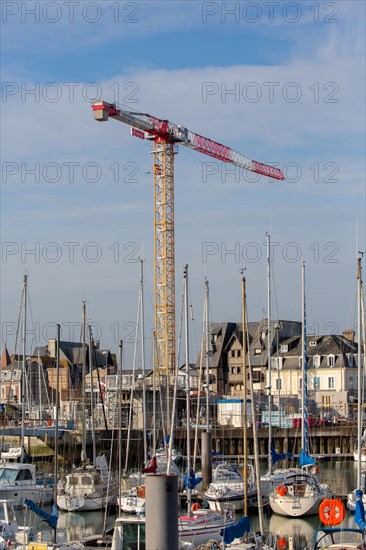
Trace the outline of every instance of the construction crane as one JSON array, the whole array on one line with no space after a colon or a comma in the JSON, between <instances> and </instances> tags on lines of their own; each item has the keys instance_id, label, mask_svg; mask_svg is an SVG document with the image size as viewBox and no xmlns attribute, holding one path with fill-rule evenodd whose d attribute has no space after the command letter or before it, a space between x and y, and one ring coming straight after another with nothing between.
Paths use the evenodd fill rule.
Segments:
<instances>
[{"instance_id":1,"label":"construction crane","mask_svg":"<svg viewBox=\"0 0 366 550\"><path fill-rule=\"evenodd\" d=\"M97 100L92 106L96 121L107 121L109 117L129 125L133 136L143 139L152 139L154 143L153 161L155 210L154 215L154 320L156 344L156 370L163 375L167 375L175 366L176 353L175 348L176 335L175 320L175 251L174 228L174 146L178 143L227 163L233 164L250 171L279 180L285 179L281 170L277 168L252 160L228 147L188 130L186 127L142 113L121 110L115 104Z\"/></svg>"}]
</instances>

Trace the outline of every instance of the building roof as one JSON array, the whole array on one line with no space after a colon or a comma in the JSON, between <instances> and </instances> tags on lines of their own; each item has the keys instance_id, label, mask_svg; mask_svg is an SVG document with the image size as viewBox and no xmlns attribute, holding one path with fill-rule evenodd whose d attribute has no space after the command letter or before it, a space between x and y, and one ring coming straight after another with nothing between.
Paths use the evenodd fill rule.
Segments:
<instances>
[{"instance_id":1,"label":"building roof","mask_svg":"<svg viewBox=\"0 0 366 550\"><path fill-rule=\"evenodd\" d=\"M10 356L7 349L6 344L5 346L1 356L0 363L0 368L3 369L7 369L8 366L11 365L11 361Z\"/></svg>"}]
</instances>

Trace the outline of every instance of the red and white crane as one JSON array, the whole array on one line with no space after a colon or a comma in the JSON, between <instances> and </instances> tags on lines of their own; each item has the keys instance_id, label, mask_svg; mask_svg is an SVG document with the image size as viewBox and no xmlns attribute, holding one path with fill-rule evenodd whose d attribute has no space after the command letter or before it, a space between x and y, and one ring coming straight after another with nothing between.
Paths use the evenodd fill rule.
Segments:
<instances>
[{"instance_id":1,"label":"red and white crane","mask_svg":"<svg viewBox=\"0 0 366 550\"><path fill-rule=\"evenodd\" d=\"M154 319L157 355L157 368L161 374L167 374L175 365L175 343L176 339L175 320L175 251L174 228L174 144L180 144L186 146L224 162L229 163L262 175L279 180L285 180L284 175L280 169L255 161L236 151L215 141L192 132L185 127L147 114L121 110L116 105L103 101L99 101L92 104L95 119L99 121L107 121L110 117L131 126L131 132L135 137L153 139L154 143L154 198L155 202L154 229Z\"/></svg>"}]
</instances>

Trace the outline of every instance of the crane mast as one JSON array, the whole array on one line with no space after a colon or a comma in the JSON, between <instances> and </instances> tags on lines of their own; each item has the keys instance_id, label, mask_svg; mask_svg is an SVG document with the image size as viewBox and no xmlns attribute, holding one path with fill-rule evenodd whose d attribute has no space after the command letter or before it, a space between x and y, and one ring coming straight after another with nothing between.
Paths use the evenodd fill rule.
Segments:
<instances>
[{"instance_id":1,"label":"crane mast","mask_svg":"<svg viewBox=\"0 0 366 550\"><path fill-rule=\"evenodd\" d=\"M157 357L155 369L162 375L166 375L174 369L175 363L175 343L176 339L175 320L175 251L174 228L174 144L178 143L224 162L236 165L247 170L278 180L285 180L282 171L278 168L252 160L228 147L203 136L192 132L183 126L144 113L125 111L118 108L116 104L100 101L92 104L95 120L100 121L107 121L110 117L129 125L132 133L135 137L153 139L154 143L154 247L154 315Z\"/></svg>"}]
</instances>

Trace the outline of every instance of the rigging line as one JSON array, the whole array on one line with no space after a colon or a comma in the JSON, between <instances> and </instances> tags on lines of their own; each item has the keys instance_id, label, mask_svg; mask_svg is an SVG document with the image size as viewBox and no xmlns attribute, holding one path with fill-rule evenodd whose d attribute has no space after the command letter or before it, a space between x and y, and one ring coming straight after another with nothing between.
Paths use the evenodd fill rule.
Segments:
<instances>
[{"instance_id":1,"label":"rigging line","mask_svg":"<svg viewBox=\"0 0 366 550\"><path fill-rule=\"evenodd\" d=\"M124 474L126 474L127 470L129 455L129 451L131 431L132 420L133 414L133 401L135 385L135 376L137 356L138 333L138 329L140 321L140 309L141 293L140 282L139 284L138 303L137 307L136 326L136 336L134 344L133 366L132 373L132 382L130 392L130 403L129 407L128 428L126 449L125 466L124 470Z\"/></svg>"},{"instance_id":2,"label":"rigging line","mask_svg":"<svg viewBox=\"0 0 366 550\"><path fill-rule=\"evenodd\" d=\"M194 442L193 465L193 469L195 472L196 461L197 457L198 443L198 426L199 422L200 402L201 391L203 390L202 385L203 362L203 358L206 340L205 329L205 322L207 314L207 308L206 297L204 303L202 323L202 334L200 356L199 375L197 401L196 416L195 437Z\"/></svg>"},{"instance_id":3,"label":"rigging line","mask_svg":"<svg viewBox=\"0 0 366 550\"><path fill-rule=\"evenodd\" d=\"M173 405L171 423L170 436L168 452L168 467L167 474L171 473L170 472L170 463L172 455L174 434L174 429L176 412L177 392L178 382L179 364L179 360L181 348L182 333L183 327L184 303L184 292L182 288L181 316L180 314L179 332L177 346L177 352L175 368L174 395L173 393Z\"/></svg>"},{"instance_id":4,"label":"rigging line","mask_svg":"<svg viewBox=\"0 0 366 550\"><path fill-rule=\"evenodd\" d=\"M196 356L196 351L198 347L197 335L196 324L194 317L191 319L192 325L193 323L194 341L194 355L192 356ZM190 283L188 280L188 293L190 304L193 304L192 303L192 295L191 290ZM193 313L193 309L192 305L190 306L191 312L192 315ZM190 350L192 353L192 349ZM192 348L192 344L191 347Z\"/></svg>"},{"instance_id":5,"label":"rigging line","mask_svg":"<svg viewBox=\"0 0 366 550\"><path fill-rule=\"evenodd\" d=\"M8 408L10 403L10 400L12 396L13 384L14 380L13 378L15 371L15 361L19 335L20 328L22 316L23 304L25 290L25 286L24 281L21 288L20 297L20 303L17 324L17 329L15 338L13 358L11 360L10 379L8 395L6 401L5 420L6 422ZM4 437L4 432L1 437L1 448L3 447Z\"/></svg>"},{"instance_id":6,"label":"rigging line","mask_svg":"<svg viewBox=\"0 0 366 550\"><path fill-rule=\"evenodd\" d=\"M33 316L29 288L29 284L28 286L27 298L28 302L28 308L30 319L30 324L33 330L34 324ZM31 334L33 333L33 337L32 341L34 340L36 344L36 339L35 330L34 332L32 329ZM32 348L29 348L29 343L27 340L28 347L31 351L30 351L29 355L33 355L32 354Z\"/></svg>"}]
</instances>

